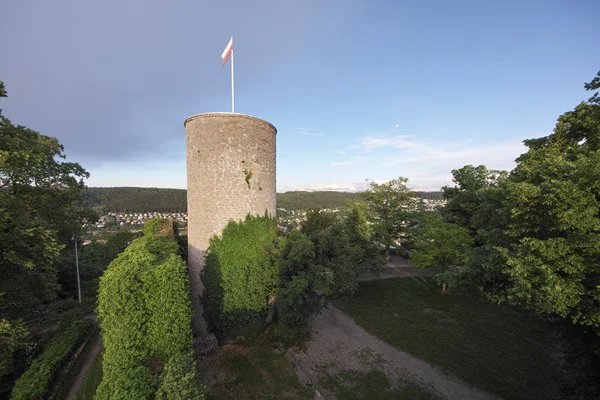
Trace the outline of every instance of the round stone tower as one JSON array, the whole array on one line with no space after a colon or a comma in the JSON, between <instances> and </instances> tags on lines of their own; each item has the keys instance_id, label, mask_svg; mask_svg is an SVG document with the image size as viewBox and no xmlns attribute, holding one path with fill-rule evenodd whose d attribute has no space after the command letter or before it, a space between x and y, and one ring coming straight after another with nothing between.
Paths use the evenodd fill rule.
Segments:
<instances>
[{"instance_id":1,"label":"round stone tower","mask_svg":"<svg viewBox=\"0 0 600 400\"><path fill-rule=\"evenodd\" d=\"M266 121L247 115L235 113L206 113L189 117L184 124L186 132L187 172L188 248L188 264L192 288L192 302L196 303L203 290L199 277L204 264L204 257L209 245L209 240L214 234L219 235L229 220L242 220L248 213L262 215L266 212L274 216L276 209L276 128ZM206 330L196 316L195 329L198 334L202 334L199 330Z\"/></svg>"}]
</instances>

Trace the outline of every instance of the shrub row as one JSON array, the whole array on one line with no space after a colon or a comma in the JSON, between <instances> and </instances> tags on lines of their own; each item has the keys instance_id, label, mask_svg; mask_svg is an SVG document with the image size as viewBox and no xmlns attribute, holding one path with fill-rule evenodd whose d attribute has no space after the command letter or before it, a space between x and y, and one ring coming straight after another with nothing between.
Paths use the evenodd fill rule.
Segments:
<instances>
[{"instance_id":1,"label":"shrub row","mask_svg":"<svg viewBox=\"0 0 600 400\"><path fill-rule=\"evenodd\" d=\"M203 399L202 387L196 382L191 325L192 312L189 297L189 284L186 265L179 254L179 246L173 224L169 219L149 222L143 237L137 239L115 260L110 264L100 281L97 313L102 322L100 326L104 342L103 363L103 377L95 396L97 400L117 398L122 399Z\"/></svg>"},{"instance_id":2,"label":"shrub row","mask_svg":"<svg viewBox=\"0 0 600 400\"><path fill-rule=\"evenodd\" d=\"M89 320L76 320L67 324L64 329L62 329L45 345L41 354L35 358L30 366L21 376L16 382L12 392L12 400L24 400L41 399L45 397L51 389L51 385L58 372L76 350L83 340L91 330L93 326L93 322Z\"/></svg>"}]
</instances>

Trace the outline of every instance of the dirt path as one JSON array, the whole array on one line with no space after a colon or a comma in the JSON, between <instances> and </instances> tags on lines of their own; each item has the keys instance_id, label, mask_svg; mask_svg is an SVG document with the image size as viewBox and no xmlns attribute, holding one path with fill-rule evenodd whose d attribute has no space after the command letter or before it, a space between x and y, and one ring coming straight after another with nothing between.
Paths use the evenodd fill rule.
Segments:
<instances>
[{"instance_id":1,"label":"dirt path","mask_svg":"<svg viewBox=\"0 0 600 400\"><path fill-rule=\"evenodd\" d=\"M83 363L82 361L81 367L73 385L70 390L68 396L67 394L66 400L75 400L78 394L82 387L88 372L92 364L98 355L101 351L103 347L102 342L102 338L99 333L97 337L93 343L84 356Z\"/></svg>"},{"instance_id":2,"label":"dirt path","mask_svg":"<svg viewBox=\"0 0 600 400\"><path fill-rule=\"evenodd\" d=\"M471 399L478 400L489 400L497 398L472 387L461 381L446 375L436 368L406 353L396 349L370 334L360 327L349 317L333 306L330 306L312 321L312 336L305 350L289 351L288 356L298 369L320 390L319 383L319 376L325 371L332 373L348 370L366 371L374 369L379 369L387 375L391 383L403 378L409 378L430 389L443 398L461 400ZM327 393L321 392L325 398L330 398Z\"/></svg>"},{"instance_id":3,"label":"dirt path","mask_svg":"<svg viewBox=\"0 0 600 400\"><path fill-rule=\"evenodd\" d=\"M416 269L406 260L400 257L393 255L384 272L379 275L366 274L358 278L358 281L366 281L382 279L404 277L427 276L434 276L438 271L434 268L428 268Z\"/></svg>"}]
</instances>

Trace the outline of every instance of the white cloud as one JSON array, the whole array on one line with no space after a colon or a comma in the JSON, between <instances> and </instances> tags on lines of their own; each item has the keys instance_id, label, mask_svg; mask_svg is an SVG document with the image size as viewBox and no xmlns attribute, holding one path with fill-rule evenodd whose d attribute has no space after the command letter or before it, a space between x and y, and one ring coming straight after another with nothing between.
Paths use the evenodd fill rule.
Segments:
<instances>
[{"instance_id":1,"label":"white cloud","mask_svg":"<svg viewBox=\"0 0 600 400\"><path fill-rule=\"evenodd\" d=\"M365 161L372 159L369 157L356 156L353 160L344 161L340 162L332 162L331 161L330 166L342 166L355 164L364 162Z\"/></svg>"},{"instance_id":2,"label":"white cloud","mask_svg":"<svg viewBox=\"0 0 600 400\"><path fill-rule=\"evenodd\" d=\"M306 130L302 128L297 128L297 129L296 133L301 135L308 136L326 136L325 134L319 133L311 133Z\"/></svg>"},{"instance_id":3,"label":"white cloud","mask_svg":"<svg viewBox=\"0 0 600 400\"><path fill-rule=\"evenodd\" d=\"M352 161L334 162L332 162L331 161L330 166L343 166L355 164L359 161L357 160L350 160Z\"/></svg>"},{"instance_id":4,"label":"white cloud","mask_svg":"<svg viewBox=\"0 0 600 400\"><path fill-rule=\"evenodd\" d=\"M348 154L344 151L338 150L334 150L334 152L338 154L344 155Z\"/></svg>"},{"instance_id":5,"label":"white cloud","mask_svg":"<svg viewBox=\"0 0 600 400\"><path fill-rule=\"evenodd\" d=\"M401 176L409 177L408 186L416 190L439 190L443 185L452 185L452 178L451 171L469 164L476 165L484 165L491 169L512 170L515 165L514 160L527 150L519 137L508 141L495 142L489 139L484 143L474 143L470 140L461 142L441 139L433 143L412 139L416 136L369 136L358 141L365 153L373 154L373 158L377 163L371 165L369 171L377 180L386 181ZM529 134L523 136L523 139L537 136Z\"/></svg>"},{"instance_id":6,"label":"white cloud","mask_svg":"<svg viewBox=\"0 0 600 400\"><path fill-rule=\"evenodd\" d=\"M413 141L405 140L407 139L416 137L416 135L398 135L391 137L365 137L360 141L360 145L368 152L378 148L386 147L389 148L418 148L423 146L424 144Z\"/></svg>"}]
</instances>

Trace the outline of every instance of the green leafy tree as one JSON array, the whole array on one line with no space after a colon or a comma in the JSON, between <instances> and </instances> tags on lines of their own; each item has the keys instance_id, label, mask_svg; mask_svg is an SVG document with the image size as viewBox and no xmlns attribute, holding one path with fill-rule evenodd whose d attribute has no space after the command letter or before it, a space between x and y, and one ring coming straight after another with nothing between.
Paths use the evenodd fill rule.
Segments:
<instances>
[{"instance_id":1,"label":"green leafy tree","mask_svg":"<svg viewBox=\"0 0 600 400\"><path fill-rule=\"evenodd\" d=\"M445 189L449 201L444 214L447 219L469 229L475 240L475 246L470 251L464 268L455 275L457 286L482 293L492 300L529 308L543 315L558 317L573 324L569 334L565 334L565 367L563 389L565 397L579 399L596 398L600 387L600 342L598 338L600 334L600 99L596 93L586 102L579 103L575 109L560 116L553 132L550 136L524 141L529 150L517 159L517 165L507 178L503 176L486 186L486 173L484 167L475 172L470 166L468 177L476 176L475 185L470 185L472 179L459 179L457 188ZM600 89L600 72L591 82L585 85L587 90Z\"/></svg>"},{"instance_id":2,"label":"green leafy tree","mask_svg":"<svg viewBox=\"0 0 600 400\"><path fill-rule=\"evenodd\" d=\"M406 185L408 178L401 177L379 184L368 180L369 188L361 194L368 206L369 215L374 227L374 238L385 246L386 259L389 260L391 248L395 245L394 241L400 239L402 234L407 233L409 221L414 212L418 209L419 203L414 192L410 191Z\"/></svg>"},{"instance_id":3,"label":"green leafy tree","mask_svg":"<svg viewBox=\"0 0 600 400\"><path fill-rule=\"evenodd\" d=\"M16 352L25 348L26 348L29 343L28 338L29 332L21 321L9 321L3 318L4 319L0 319L0 347L2 351L0 354L0 376L7 374L13 370L14 358Z\"/></svg>"},{"instance_id":4,"label":"green leafy tree","mask_svg":"<svg viewBox=\"0 0 600 400\"><path fill-rule=\"evenodd\" d=\"M444 198L447 202L446 206L442 209L444 218L449 222L455 223L468 229L474 237L479 229L489 229L490 224L492 217L488 206L490 203L488 198L494 189L499 187L503 181L505 181L508 175L507 171L489 170L483 165L475 167L470 164L452 171L454 187L446 186L442 188Z\"/></svg>"},{"instance_id":5,"label":"green leafy tree","mask_svg":"<svg viewBox=\"0 0 600 400\"><path fill-rule=\"evenodd\" d=\"M467 229L455 224L446 222L438 213L424 213L420 218L414 230L413 250L410 256L411 263L418 268L432 267L437 268L442 273L438 275L443 284L443 289L445 292L445 285L447 280L444 276L445 272L453 267L464 266L467 254L472 244L472 239Z\"/></svg>"},{"instance_id":6,"label":"green leafy tree","mask_svg":"<svg viewBox=\"0 0 600 400\"><path fill-rule=\"evenodd\" d=\"M600 328L600 108L600 104L580 103L574 111L568 112L560 117L552 135L544 138L525 141L530 150L521 156L508 184L508 194L511 204L508 232L514 239L514 246L505 250L508 259L506 271L513 283L506 296L511 302L530 307L544 314L555 314L570 318L576 323Z\"/></svg>"},{"instance_id":7,"label":"green leafy tree","mask_svg":"<svg viewBox=\"0 0 600 400\"><path fill-rule=\"evenodd\" d=\"M381 273L385 267L385 260L379 248L374 241L374 231L368 220L368 207L367 203L355 201L348 204L342 224L343 230L348 237L350 246L355 249L359 249L357 257L358 269L358 274L367 273Z\"/></svg>"},{"instance_id":8,"label":"green leafy tree","mask_svg":"<svg viewBox=\"0 0 600 400\"><path fill-rule=\"evenodd\" d=\"M415 229L413 245L413 250L410 259L415 266L420 268L431 267L437 268L443 271L450 267L457 266L463 266L465 262L467 253L473 240L466 229L458 225L446 222L443 219L438 213L425 213L420 219Z\"/></svg>"},{"instance_id":9,"label":"green leafy tree","mask_svg":"<svg viewBox=\"0 0 600 400\"><path fill-rule=\"evenodd\" d=\"M0 312L5 316L11 318L24 315L36 305L54 299L58 290L56 265L61 251L72 235L80 228L81 204L80 193L84 186L83 179L90 175L78 164L62 161L65 157L63 148L56 139L42 135L23 126L15 126L5 117L0 114L0 227L0 268L2 275L0 282ZM2 84L2 96L6 94Z\"/></svg>"},{"instance_id":10,"label":"green leafy tree","mask_svg":"<svg viewBox=\"0 0 600 400\"><path fill-rule=\"evenodd\" d=\"M366 220L364 205L354 204L344 219L337 218L334 214L323 213L308 213L307 218L300 231L295 231L285 240L279 263L279 288L277 294L277 300L279 319L275 335L284 342L290 344L300 340L307 329L307 322L310 317L321 311L328 301L354 292L358 286L357 279L363 272L379 272L384 268L385 261L381 253L372 240L370 228Z\"/></svg>"}]
</instances>

